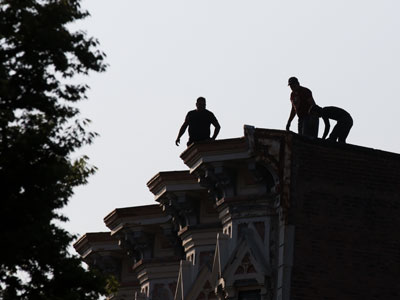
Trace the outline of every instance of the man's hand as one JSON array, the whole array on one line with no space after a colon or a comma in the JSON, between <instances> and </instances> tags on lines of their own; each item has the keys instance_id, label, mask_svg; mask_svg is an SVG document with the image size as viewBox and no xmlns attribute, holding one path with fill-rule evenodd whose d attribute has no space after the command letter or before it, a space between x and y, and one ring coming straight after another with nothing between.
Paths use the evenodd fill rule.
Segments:
<instances>
[{"instance_id":1,"label":"man's hand","mask_svg":"<svg viewBox=\"0 0 400 300\"><path fill-rule=\"evenodd\" d=\"M185 133L186 129L187 128L189 124L187 120L185 118L185 122L182 125L179 131L177 138L175 142L175 143L178 147L180 143L180 136L181 138L184 133Z\"/></svg>"},{"instance_id":2,"label":"man's hand","mask_svg":"<svg viewBox=\"0 0 400 300\"><path fill-rule=\"evenodd\" d=\"M287 122L286 129L286 131L290 131L290 127L291 123L294 118L296 114L295 108L294 107L292 103L292 106L289 118Z\"/></svg>"}]
</instances>

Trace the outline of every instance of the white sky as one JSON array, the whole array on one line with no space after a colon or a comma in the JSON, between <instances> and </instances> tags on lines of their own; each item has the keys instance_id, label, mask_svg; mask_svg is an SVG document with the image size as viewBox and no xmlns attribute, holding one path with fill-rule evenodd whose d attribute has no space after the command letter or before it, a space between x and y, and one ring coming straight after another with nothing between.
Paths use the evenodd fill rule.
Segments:
<instances>
[{"instance_id":1,"label":"white sky","mask_svg":"<svg viewBox=\"0 0 400 300\"><path fill-rule=\"evenodd\" d=\"M151 204L155 203L146 185L147 181L160 171L187 169L178 156L186 149L187 133L182 138L180 147L175 146L174 142L187 111L194 109L197 97L204 96L207 100L207 108L215 114L222 127L218 139L242 137L244 124L265 128L284 129L290 112L288 77L297 76L301 84L311 89L315 100L321 106L339 106L350 112L354 120L354 126L348 138L349 143L400 153L397 116L400 108L398 91L400 63L400 0L388 0L281 0L195 0L83 0L82 4L93 16L76 25L101 41L101 49L107 54L108 72L100 74L93 74L84 81L90 85L89 100L81 104L82 117L87 117L93 121L91 129L101 134L94 144L82 150L99 169L86 186L79 187L64 212L71 220L63 226L73 233L81 233L107 230L102 219L115 208ZM292 123L292 130L297 131L297 117ZM323 122L320 122L320 136L323 130Z\"/></svg>"}]
</instances>

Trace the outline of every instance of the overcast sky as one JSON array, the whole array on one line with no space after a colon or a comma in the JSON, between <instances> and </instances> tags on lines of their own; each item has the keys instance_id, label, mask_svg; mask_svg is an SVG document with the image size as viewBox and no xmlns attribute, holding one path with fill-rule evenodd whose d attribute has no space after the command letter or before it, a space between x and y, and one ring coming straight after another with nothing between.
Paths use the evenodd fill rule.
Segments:
<instances>
[{"instance_id":1,"label":"overcast sky","mask_svg":"<svg viewBox=\"0 0 400 300\"><path fill-rule=\"evenodd\" d=\"M181 0L83 0L81 5L91 13L90 18L73 26L83 29L100 40L101 48L107 54L108 72L100 74L92 74L84 80L91 88L88 101L81 104L82 116L93 120L91 129L101 134L92 146L84 148L82 152L90 157L91 163L99 168L97 174L91 177L87 185L76 189L75 193L64 213L71 221L64 225L69 231L80 235L86 232L107 231L102 219L115 208L154 204L153 197L145 185L158 171L186 170L179 156L186 149L187 133L182 137L180 147L175 146L174 141L188 111L194 109L197 97L204 96L207 100L207 108L215 114L222 127L219 139L243 137L243 124L264 128L284 129L290 112L289 89L287 79L291 76L297 76L301 84L311 89L315 100L321 106L337 106L345 109L353 116L354 125L348 138L348 143L400 153L398 112L400 108L399 84L400 58L400 0L282 0ZM297 131L297 117L292 123L292 130ZM320 122L320 137L324 123Z\"/></svg>"}]
</instances>

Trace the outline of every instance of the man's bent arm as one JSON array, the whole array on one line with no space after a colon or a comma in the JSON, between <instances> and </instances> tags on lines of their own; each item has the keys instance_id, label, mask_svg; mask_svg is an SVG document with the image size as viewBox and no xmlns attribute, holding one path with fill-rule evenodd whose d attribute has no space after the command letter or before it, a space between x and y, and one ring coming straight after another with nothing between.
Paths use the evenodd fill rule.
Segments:
<instances>
[{"instance_id":1,"label":"man's bent arm","mask_svg":"<svg viewBox=\"0 0 400 300\"><path fill-rule=\"evenodd\" d=\"M214 127L214 131L213 135L211 139L214 140L215 140L219 132L221 127L217 120L216 120L213 122L212 123L215 128Z\"/></svg>"},{"instance_id":2,"label":"man's bent arm","mask_svg":"<svg viewBox=\"0 0 400 300\"><path fill-rule=\"evenodd\" d=\"M330 123L328 118L324 117L323 116L323 120L325 124L325 127L324 132L322 138L323 139L325 139L329 132L330 128Z\"/></svg>"},{"instance_id":3,"label":"man's bent arm","mask_svg":"<svg viewBox=\"0 0 400 300\"><path fill-rule=\"evenodd\" d=\"M178 136L175 142L178 147L180 143L180 140L181 136L185 133L187 126L188 128L188 123L185 119L185 121L182 125L179 131Z\"/></svg>"},{"instance_id":4,"label":"man's bent arm","mask_svg":"<svg viewBox=\"0 0 400 300\"><path fill-rule=\"evenodd\" d=\"M296 114L296 112L292 104L292 107L288 121L286 126L286 130L289 131L291 123L294 118Z\"/></svg>"}]
</instances>

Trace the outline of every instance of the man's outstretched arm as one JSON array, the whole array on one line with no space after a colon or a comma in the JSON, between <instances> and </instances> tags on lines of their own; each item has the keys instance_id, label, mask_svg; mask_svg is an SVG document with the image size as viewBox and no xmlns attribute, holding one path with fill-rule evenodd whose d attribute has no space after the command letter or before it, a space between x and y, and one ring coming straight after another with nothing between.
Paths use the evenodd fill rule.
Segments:
<instances>
[{"instance_id":1,"label":"man's outstretched arm","mask_svg":"<svg viewBox=\"0 0 400 300\"><path fill-rule=\"evenodd\" d=\"M214 127L214 132L212 137L210 138L213 140L215 140L219 132L221 127L218 121L215 119L212 123Z\"/></svg>"},{"instance_id":2,"label":"man's outstretched arm","mask_svg":"<svg viewBox=\"0 0 400 300\"><path fill-rule=\"evenodd\" d=\"M296 114L296 112L293 106L292 106L289 118L287 122L286 129L288 131L289 131L291 123L294 118Z\"/></svg>"},{"instance_id":3,"label":"man's outstretched arm","mask_svg":"<svg viewBox=\"0 0 400 300\"><path fill-rule=\"evenodd\" d=\"M187 126L188 128L188 123L186 119L185 121L182 125L179 131L178 136L175 142L175 143L178 147L180 143L180 140L181 136L185 133Z\"/></svg>"}]
</instances>

